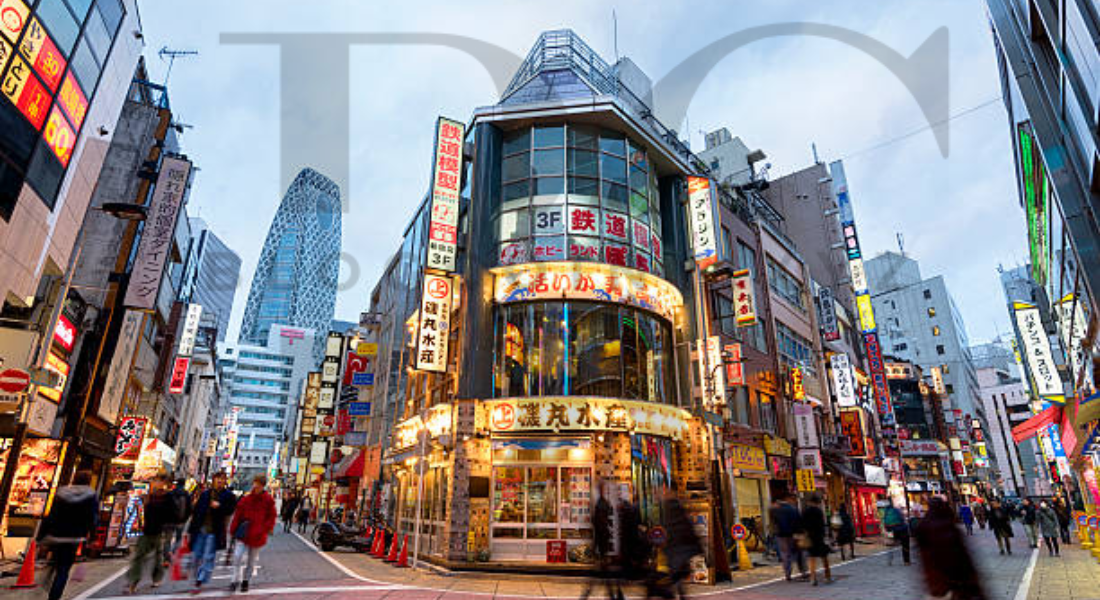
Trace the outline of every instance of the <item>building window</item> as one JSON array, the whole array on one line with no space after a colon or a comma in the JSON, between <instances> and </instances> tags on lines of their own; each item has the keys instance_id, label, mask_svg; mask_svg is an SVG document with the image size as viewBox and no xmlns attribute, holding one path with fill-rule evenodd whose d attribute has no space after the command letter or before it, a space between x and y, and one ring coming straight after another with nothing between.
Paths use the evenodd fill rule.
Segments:
<instances>
[{"instance_id":1,"label":"building window","mask_svg":"<svg viewBox=\"0 0 1100 600\"><path fill-rule=\"evenodd\" d=\"M778 351L788 364L796 366L802 366L808 373L813 374L814 366L812 345L807 339L796 333L783 323L776 322L776 338Z\"/></svg>"},{"instance_id":2,"label":"building window","mask_svg":"<svg viewBox=\"0 0 1100 600\"><path fill-rule=\"evenodd\" d=\"M945 353L945 349L944 345L941 344L936 346L936 350L938 355L944 355Z\"/></svg>"},{"instance_id":3,"label":"building window","mask_svg":"<svg viewBox=\"0 0 1100 600\"><path fill-rule=\"evenodd\" d=\"M941 332L939 326L933 326L932 329L932 335L935 336L940 336Z\"/></svg>"},{"instance_id":4,"label":"building window","mask_svg":"<svg viewBox=\"0 0 1100 600\"><path fill-rule=\"evenodd\" d=\"M777 432L777 419L773 396L761 392L758 392L758 400L761 424L763 430L773 433Z\"/></svg>"},{"instance_id":5,"label":"building window","mask_svg":"<svg viewBox=\"0 0 1100 600\"><path fill-rule=\"evenodd\" d=\"M954 392L953 384L946 384L945 387L947 393L949 394L953 394Z\"/></svg>"},{"instance_id":6,"label":"building window","mask_svg":"<svg viewBox=\"0 0 1100 600\"><path fill-rule=\"evenodd\" d=\"M936 315L936 309L933 307L928 307L927 312L929 318L934 318Z\"/></svg>"},{"instance_id":7,"label":"building window","mask_svg":"<svg viewBox=\"0 0 1100 600\"><path fill-rule=\"evenodd\" d=\"M723 225L721 228L722 234L723 251L728 258L733 252L732 237L729 228Z\"/></svg>"},{"instance_id":8,"label":"building window","mask_svg":"<svg viewBox=\"0 0 1100 600\"><path fill-rule=\"evenodd\" d=\"M894 345L893 349L895 352L899 352L907 350L907 344L905 343L902 343Z\"/></svg>"},{"instance_id":9,"label":"building window","mask_svg":"<svg viewBox=\"0 0 1100 600\"><path fill-rule=\"evenodd\" d=\"M931 299L932 295L930 289L926 289L924 290L923 291L923 295L925 299Z\"/></svg>"},{"instance_id":10,"label":"building window","mask_svg":"<svg viewBox=\"0 0 1100 600\"><path fill-rule=\"evenodd\" d=\"M942 371L945 375L950 373L950 369L948 365L944 364L943 366L942 364Z\"/></svg>"},{"instance_id":11,"label":"building window","mask_svg":"<svg viewBox=\"0 0 1100 600\"><path fill-rule=\"evenodd\" d=\"M768 257L767 262L767 276L770 289L789 303L800 309L805 310L803 298L804 290L802 283L795 277Z\"/></svg>"},{"instance_id":12,"label":"building window","mask_svg":"<svg viewBox=\"0 0 1100 600\"><path fill-rule=\"evenodd\" d=\"M717 171L720 169L720 164L718 159L713 159L710 165L710 166L712 170Z\"/></svg>"}]
</instances>

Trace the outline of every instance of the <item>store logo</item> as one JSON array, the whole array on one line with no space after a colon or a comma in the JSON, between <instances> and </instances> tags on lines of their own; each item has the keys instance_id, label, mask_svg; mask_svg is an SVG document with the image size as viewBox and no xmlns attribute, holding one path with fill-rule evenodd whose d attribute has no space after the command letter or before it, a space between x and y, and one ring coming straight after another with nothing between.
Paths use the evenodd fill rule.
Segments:
<instances>
[{"instance_id":1,"label":"store logo","mask_svg":"<svg viewBox=\"0 0 1100 600\"><path fill-rule=\"evenodd\" d=\"M507 430L512 428L515 423L515 409L513 405L509 404L500 404L492 409L491 418L492 428L495 430Z\"/></svg>"},{"instance_id":2,"label":"store logo","mask_svg":"<svg viewBox=\"0 0 1100 600\"><path fill-rule=\"evenodd\" d=\"M450 286L448 282L445 278L435 278L430 281L427 292L433 298L438 299L442 299L450 294Z\"/></svg>"},{"instance_id":3,"label":"store logo","mask_svg":"<svg viewBox=\"0 0 1100 600\"><path fill-rule=\"evenodd\" d=\"M71 351L75 342L76 332L75 326L63 315L59 315L54 332L54 340L58 342L66 351Z\"/></svg>"}]
</instances>

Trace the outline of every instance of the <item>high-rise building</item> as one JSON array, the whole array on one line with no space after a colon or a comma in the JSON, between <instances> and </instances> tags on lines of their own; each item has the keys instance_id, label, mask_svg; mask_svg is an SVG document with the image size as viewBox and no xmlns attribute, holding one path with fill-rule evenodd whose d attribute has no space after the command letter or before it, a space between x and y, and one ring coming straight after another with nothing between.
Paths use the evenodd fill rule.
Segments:
<instances>
[{"instance_id":1,"label":"high-rise building","mask_svg":"<svg viewBox=\"0 0 1100 600\"><path fill-rule=\"evenodd\" d=\"M202 305L204 321L209 319L217 330L217 341L223 343L239 279L241 263L239 256L208 228L205 222L197 218L191 218L193 234L196 237L192 259L196 262L196 271L189 301Z\"/></svg>"},{"instance_id":2,"label":"high-rise building","mask_svg":"<svg viewBox=\"0 0 1100 600\"><path fill-rule=\"evenodd\" d=\"M241 344L264 345L272 326L279 324L327 332L333 318L339 271L341 244L341 213L340 190L334 182L312 169L306 168L299 173L289 187L278 208L267 235L253 278L243 318L239 340ZM313 356L318 364L323 356L324 335L314 341Z\"/></svg>"}]
</instances>

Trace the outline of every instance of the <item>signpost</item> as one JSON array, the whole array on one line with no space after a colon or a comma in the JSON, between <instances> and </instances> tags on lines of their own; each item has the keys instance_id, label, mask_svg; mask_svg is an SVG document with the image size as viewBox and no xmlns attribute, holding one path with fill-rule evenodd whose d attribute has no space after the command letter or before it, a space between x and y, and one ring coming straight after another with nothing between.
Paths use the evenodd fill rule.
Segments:
<instances>
[{"instance_id":1,"label":"signpost","mask_svg":"<svg viewBox=\"0 0 1100 600\"><path fill-rule=\"evenodd\" d=\"M752 569L753 565L744 542L748 532L744 525L740 524L733 524L730 529L731 535L736 542L738 563L738 570L743 571L747 571Z\"/></svg>"},{"instance_id":2,"label":"signpost","mask_svg":"<svg viewBox=\"0 0 1100 600\"><path fill-rule=\"evenodd\" d=\"M0 372L0 391L12 394L18 394L26 391L30 384L31 379L29 373L20 369L10 368Z\"/></svg>"}]
</instances>

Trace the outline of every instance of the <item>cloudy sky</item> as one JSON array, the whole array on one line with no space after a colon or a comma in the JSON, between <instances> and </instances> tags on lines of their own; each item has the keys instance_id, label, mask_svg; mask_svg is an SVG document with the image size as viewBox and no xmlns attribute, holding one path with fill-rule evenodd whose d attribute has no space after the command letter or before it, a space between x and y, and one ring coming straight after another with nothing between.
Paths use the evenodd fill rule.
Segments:
<instances>
[{"instance_id":1,"label":"cloudy sky","mask_svg":"<svg viewBox=\"0 0 1100 600\"><path fill-rule=\"evenodd\" d=\"M800 36L761 40L722 59L698 89L684 122L667 124L691 136L692 148L702 150L702 133L723 126L768 155L773 178L806 167L812 162L811 142L825 161L844 159L865 255L897 249L896 233L904 235L905 251L920 261L924 276L943 274L963 313L972 342L991 338L1010 327L995 269L1026 261L1024 218L1016 196L1007 123L1000 94L989 26L982 0L867 1L603 2L584 0L504 2L406 2L242 0L234 2L191 0L186 8L161 0L141 3L147 60L155 81L162 81L167 64L156 56L161 47L198 51L200 56L176 61L169 84L177 119L194 127L183 136L184 149L200 167L189 207L242 256L244 266L230 331L235 337L251 277L271 216L285 189L280 181L280 54L276 46L221 44L222 33L423 32L459 34L485 40L523 57L542 30L572 28L611 63L616 53L612 11L618 16L618 55L630 57L656 82L689 55L712 41L752 26L794 22L828 23L868 35L907 57L939 28L947 27L949 42L950 153L944 159L914 97L887 68L857 49L832 40ZM497 102L494 81L473 57L439 46L355 46L350 53L350 174L343 244L357 268L344 264L336 317L352 320L367 306L369 294L428 184L434 119L441 114L466 121L476 107ZM316 89L319 107L334 103L328 90Z\"/></svg>"}]
</instances>

